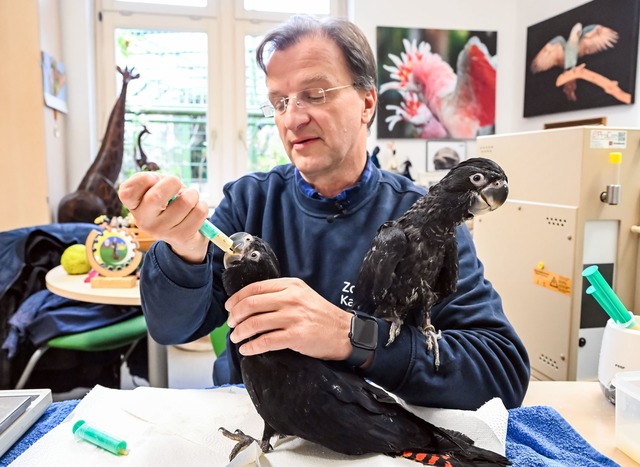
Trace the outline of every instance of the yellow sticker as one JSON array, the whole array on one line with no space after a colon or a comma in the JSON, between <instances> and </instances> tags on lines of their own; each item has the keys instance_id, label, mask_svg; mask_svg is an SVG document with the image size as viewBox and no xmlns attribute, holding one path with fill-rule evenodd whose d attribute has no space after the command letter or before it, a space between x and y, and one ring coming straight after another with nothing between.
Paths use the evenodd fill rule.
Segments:
<instances>
[{"instance_id":1,"label":"yellow sticker","mask_svg":"<svg viewBox=\"0 0 640 467\"><path fill-rule=\"evenodd\" d=\"M566 295L570 295L572 282L570 278L541 269L535 268L533 270L533 280L534 284Z\"/></svg>"}]
</instances>

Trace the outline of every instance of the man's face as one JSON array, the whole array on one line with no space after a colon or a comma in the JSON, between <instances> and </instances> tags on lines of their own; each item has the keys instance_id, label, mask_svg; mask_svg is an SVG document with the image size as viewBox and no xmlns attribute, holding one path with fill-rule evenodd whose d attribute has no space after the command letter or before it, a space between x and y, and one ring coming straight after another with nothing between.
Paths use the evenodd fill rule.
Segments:
<instances>
[{"instance_id":1,"label":"man's face","mask_svg":"<svg viewBox=\"0 0 640 467\"><path fill-rule=\"evenodd\" d=\"M350 170L356 165L362 170L366 149L367 122L371 119L376 96L374 91L361 91L350 86L326 93L326 102L321 105L307 105L299 109L292 98L283 114L276 113L275 121L286 151L291 161L309 182ZM323 37L307 37L291 47L273 54L267 65L267 85L272 103L283 97L292 97L300 91L311 88L327 89L352 84L353 80L341 51L334 42Z\"/></svg>"}]
</instances>

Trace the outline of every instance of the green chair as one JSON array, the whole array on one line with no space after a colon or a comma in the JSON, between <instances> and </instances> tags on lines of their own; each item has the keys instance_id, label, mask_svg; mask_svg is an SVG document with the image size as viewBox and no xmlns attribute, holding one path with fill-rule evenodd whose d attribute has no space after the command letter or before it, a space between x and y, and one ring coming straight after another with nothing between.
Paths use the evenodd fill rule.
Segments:
<instances>
[{"instance_id":1,"label":"green chair","mask_svg":"<svg viewBox=\"0 0 640 467\"><path fill-rule=\"evenodd\" d=\"M210 334L210 339L216 356L219 357L226 348L226 337L230 329L226 321L223 325L213 330Z\"/></svg>"},{"instance_id":2,"label":"green chair","mask_svg":"<svg viewBox=\"0 0 640 467\"><path fill-rule=\"evenodd\" d=\"M54 348L83 351L102 351L115 349L129 345L128 349L123 356L123 361L127 359L140 339L148 335L144 316L140 315L128 320L89 331L57 337L50 340L38 348L30 358L16 385L16 389L24 388L33 370L40 359L49 348Z\"/></svg>"}]
</instances>

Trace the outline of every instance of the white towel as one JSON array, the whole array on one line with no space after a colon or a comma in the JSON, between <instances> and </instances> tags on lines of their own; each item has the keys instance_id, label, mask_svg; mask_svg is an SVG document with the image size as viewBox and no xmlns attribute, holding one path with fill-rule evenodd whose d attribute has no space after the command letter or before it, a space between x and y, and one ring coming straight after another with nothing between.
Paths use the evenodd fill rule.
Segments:
<instances>
[{"instance_id":1,"label":"white towel","mask_svg":"<svg viewBox=\"0 0 640 467\"><path fill-rule=\"evenodd\" d=\"M263 424L244 388L228 387L206 390L164 389L143 387L132 390L117 390L96 386L83 399L65 421L49 432L12 463L12 467L41 465L67 467L71 465L85 465L93 467L121 465L240 466L250 465L287 466L326 466L329 459L332 466L354 466L380 467L407 465L408 460L380 455L346 456L297 438L289 437L275 443L275 450L264 456L255 443L244 451L229 465L228 456L235 443L218 432L218 428L222 426L232 431L238 428L259 439L262 434ZM437 425L461 431L475 440L478 446L504 454L508 413L499 399L493 399L477 411L461 411L407 406L411 411ZM71 429L74 423L81 419L100 430L127 441L129 452L128 456L116 456L89 443L75 438Z\"/></svg>"}]
</instances>

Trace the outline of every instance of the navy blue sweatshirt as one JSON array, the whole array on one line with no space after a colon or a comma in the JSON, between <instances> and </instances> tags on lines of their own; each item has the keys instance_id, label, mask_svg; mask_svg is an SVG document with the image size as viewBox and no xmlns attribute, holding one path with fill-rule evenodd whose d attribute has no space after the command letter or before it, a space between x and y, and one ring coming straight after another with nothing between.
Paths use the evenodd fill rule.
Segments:
<instances>
[{"instance_id":1,"label":"navy blue sweatshirt","mask_svg":"<svg viewBox=\"0 0 640 467\"><path fill-rule=\"evenodd\" d=\"M225 186L223 199L211 218L214 225L227 234L242 231L261 237L271 245L280 262L283 277L299 277L326 299L345 310L353 306L354 287L361 263L379 226L385 221L399 217L426 191L405 177L377 169L369 160L366 174L357 185L331 200L308 192L292 164L279 166L266 173L249 174ZM527 389L530 369L526 350L504 314L500 297L485 278L468 230L462 225L457 231L460 271L457 291L432 309L432 324L443 333L439 342L441 365L435 373L433 354L426 350L426 339L413 322L406 321L394 343L385 348L390 324L379 319L379 342L371 366L362 373L365 377L415 405L465 409L475 409L493 397L500 397L508 408L519 406ZM175 255L165 242L156 242L146 254L141 274L142 307L150 334L159 343L169 345L192 341L205 335L226 321L228 314L224 307L227 298L221 282L223 252L211 243L204 264L188 264ZM237 346L227 339L227 351L215 361L214 384L241 383Z\"/></svg>"}]
</instances>

